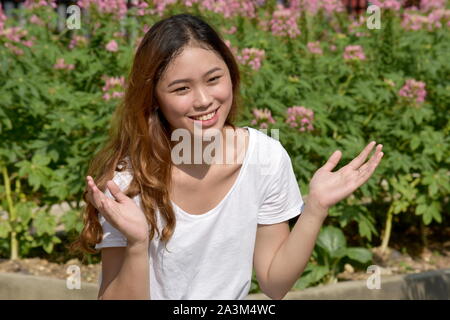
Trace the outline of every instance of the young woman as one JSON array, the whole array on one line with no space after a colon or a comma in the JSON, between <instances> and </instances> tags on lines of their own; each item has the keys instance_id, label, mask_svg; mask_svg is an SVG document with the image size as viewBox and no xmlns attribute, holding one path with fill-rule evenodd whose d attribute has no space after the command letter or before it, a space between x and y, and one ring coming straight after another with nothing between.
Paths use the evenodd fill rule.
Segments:
<instances>
[{"instance_id":1,"label":"young woman","mask_svg":"<svg viewBox=\"0 0 450 320\"><path fill-rule=\"evenodd\" d=\"M374 146L374 142L368 145L356 159L335 173L331 172L340 159L340 152L335 152L324 166L315 173L311 181L308 200L305 206L287 152L277 140L255 129L248 127L238 128L232 124L237 114L240 76L234 56L217 32L199 17L182 13L160 21L147 32L136 53L123 102L114 115L109 143L92 161L87 175L85 226L75 246L91 253L101 249L102 271L99 299L244 299L249 292L253 267L262 291L273 299L282 299L302 273L312 252L318 233L330 207L350 194L369 179L382 158L381 144L368 162L364 163ZM288 220L301 214L291 233Z\"/></svg>"}]
</instances>

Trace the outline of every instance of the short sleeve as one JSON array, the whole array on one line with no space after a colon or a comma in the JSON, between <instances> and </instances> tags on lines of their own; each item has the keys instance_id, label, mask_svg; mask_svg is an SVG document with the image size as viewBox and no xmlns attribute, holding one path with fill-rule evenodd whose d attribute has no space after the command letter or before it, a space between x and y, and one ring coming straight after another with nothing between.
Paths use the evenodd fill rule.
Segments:
<instances>
[{"instance_id":1,"label":"short sleeve","mask_svg":"<svg viewBox=\"0 0 450 320\"><path fill-rule=\"evenodd\" d=\"M103 231L103 238L101 242L95 245L95 249L100 249L108 247L127 247L127 240L125 236L121 232L115 228L98 212L99 221L102 227ZM117 170L114 174L113 180L119 187L123 192L125 192L130 182L131 178L126 172L117 172ZM108 198L114 199L108 188L104 193Z\"/></svg>"},{"instance_id":2,"label":"short sleeve","mask_svg":"<svg viewBox=\"0 0 450 320\"><path fill-rule=\"evenodd\" d=\"M302 213L304 204L289 155L282 145L280 144L281 155L279 163L274 172L267 178L271 180L266 191L258 213L258 224L272 224L284 222Z\"/></svg>"}]
</instances>

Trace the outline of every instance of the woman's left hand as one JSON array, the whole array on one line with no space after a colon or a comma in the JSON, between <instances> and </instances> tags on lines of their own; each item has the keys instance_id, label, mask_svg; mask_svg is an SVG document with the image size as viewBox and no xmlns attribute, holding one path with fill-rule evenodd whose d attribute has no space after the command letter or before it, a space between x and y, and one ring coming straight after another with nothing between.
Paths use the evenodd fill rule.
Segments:
<instances>
[{"instance_id":1,"label":"woman's left hand","mask_svg":"<svg viewBox=\"0 0 450 320\"><path fill-rule=\"evenodd\" d=\"M383 152L381 152L383 146L379 144L376 149L370 160L364 163L376 143L372 140L359 155L348 164L335 172L330 172L338 163L342 155L340 151L334 152L324 166L317 170L310 181L309 190L308 201L314 201L315 204L326 210L340 201L346 198L367 181L371 176L379 164L383 156Z\"/></svg>"}]
</instances>

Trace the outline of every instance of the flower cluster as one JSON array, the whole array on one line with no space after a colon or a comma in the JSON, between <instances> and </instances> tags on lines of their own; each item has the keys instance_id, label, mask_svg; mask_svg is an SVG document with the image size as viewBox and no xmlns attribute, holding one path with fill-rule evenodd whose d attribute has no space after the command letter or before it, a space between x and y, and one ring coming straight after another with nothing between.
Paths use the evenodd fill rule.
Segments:
<instances>
[{"instance_id":1,"label":"flower cluster","mask_svg":"<svg viewBox=\"0 0 450 320\"><path fill-rule=\"evenodd\" d=\"M163 16L165 10L168 5L173 4L177 2L177 0L153 0L152 3L153 1L154 8L149 10L149 13L152 15L157 15L161 17ZM191 3L194 3L194 1L191 1Z\"/></svg>"},{"instance_id":2,"label":"flower cluster","mask_svg":"<svg viewBox=\"0 0 450 320\"><path fill-rule=\"evenodd\" d=\"M403 0L370 0L371 4L375 5L382 9L389 9L395 11L399 11L403 4Z\"/></svg>"},{"instance_id":3,"label":"flower cluster","mask_svg":"<svg viewBox=\"0 0 450 320\"><path fill-rule=\"evenodd\" d=\"M233 26L229 29L223 29L222 32L226 34L232 34L236 33L237 29L235 26Z\"/></svg>"},{"instance_id":4,"label":"flower cluster","mask_svg":"<svg viewBox=\"0 0 450 320\"><path fill-rule=\"evenodd\" d=\"M103 99L108 101L109 100L115 98L121 98L124 94L123 90L125 85L125 80L123 76L119 77L110 77L104 76L103 79L105 81L105 85L103 86L102 91L104 92Z\"/></svg>"},{"instance_id":5,"label":"flower cluster","mask_svg":"<svg viewBox=\"0 0 450 320\"><path fill-rule=\"evenodd\" d=\"M231 42L228 40L224 40L225 43L230 50L237 59L238 53L238 48L232 46Z\"/></svg>"},{"instance_id":6,"label":"flower cluster","mask_svg":"<svg viewBox=\"0 0 450 320\"><path fill-rule=\"evenodd\" d=\"M84 36L82 36L74 35L74 36L71 40L68 46L69 49L72 49L76 47L83 47L88 43L88 39Z\"/></svg>"},{"instance_id":7,"label":"flower cluster","mask_svg":"<svg viewBox=\"0 0 450 320\"><path fill-rule=\"evenodd\" d=\"M422 29L426 29L429 31L442 28L443 24L450 28L450 10L444 9L435 9L426 16L418 14L418 10L409 10L404 13L401 25L406 30L412 30L414 31Z\"/></svg>"},{"instance_id":8,"label":"flower cluster","mask_svg":"<svg viewBox=\"0 0 450 320\"><path fill-rule=\"evenodd\" d=\"M130 3L133 7L137 9L137 16L142 16L146 15L146 8L147 10L149 6L148 3L142 0L131 0Z\"/></svg>"},{"instance_id":9,"label":"flower cluster","mask_svg":"<svg viewBox=\"0 0 450 320\"><path fill-rule=\"evenodd\" d=\"M314 117L314 113L312 110L308 109L303 106L294 106L287 109L287 116L286 123L293 128L297 128L301 132L314 130L313 124Z\"/></svg>"},{"instance_id":10,"label":"flower cluster","mask_svg":"<svg viewBox=\"0 0 450 320\"><path fill-rule=\"evenodd\" d=\"M256 7L261 6L266 2L263 0L255 0L257 1L249 0L181 0L185 7L191 7L195 4L198 4L201 9L205 9L222 15L226 18L230 18L239 15L251 18L256 18ZM167 6L168 6L177 2L177 0L152 0L154 6L150 11L149 9L149 14L154 14L162 17Z\"/></svg>"},{"instance_id":11,"label":"flower cluster","mask_svg":"<svg viewBox=\"0 0 450 320\"><path fill-rule=\"evenodd\" d=\"M299 11L295 11L291 8L285 8L278 4L277 6L277 10L274 11L272 19L266 23L262 22L262 26L267 30L267 29L271 31L273 35L278 36L289 36L290 38L294 38L301 34L297 24L298 12Z\"/></svg>"},{"instance_id":12,"label":"flower cluster","mask_svg":"<svg viewBox=\"0 0 450 320\"><path fill-rule=\"evenodd\" d=\"M343 53L344 60L365 60L366 58L362 48L360 45L349 45L347 46L346 46L344 54Z\"/></svg>"},{"instance_id":13,"label":"flower cluster","mask_svg":"<svg viewBox=\"0 0 450 320\"><path fill-rule=\"evenodd\" d=\"M424 12L427 12L431 10L436 9L445 8L445 0L421 0L420 3L420 10Z\"/></svg>"},{"instance_id":14,"label":"flower cluster","mask_svg":"<svg viewBox=\"0 0 450 320\"><path fill-rule=\"evenodd\" d=\"M118 50L118 45L116 41L114 40L112 40L108 42L105 47L107 51L113 52L117 52Z\"/></svg>"},{"instance_id":15,"label":"flower cluster","mask_svg":"<svg viewBox=\"0 0 450 320\"><path fill-rule=\"evenodd\" d=\"M272 117L271 111L266 108L261 110L262 109L258 109L254 108L252 112L255 118L251 121L252 126L253 125L257 125L261 128L265 129L268 128L269 124L272 124L276 122Z\"/></svg>"},{"instance_id":16,"label":"flower cluster","mask_svg":"<svg viewBox=\"0 0 450 320\"><path fill-rule=\"evenodd\" d=\"M335 12L343 12L345 9L343 5L342 0L317 0L313 1L303 0L290 0L290 8L293 10L298 12L304 10L313 15L317 15L318 11L323 10L327 16L334 15Z\"/></svg>"},{"instance_id":17,"label":"flower cluster","mask_svg":"<svg viewBox=\"0 0 450 320\"><path fill-rule=\"evenodd\" d=\"M362 29L366 29L365 26L366 22L366 18L363 16L361 15L357 18L359 19L353 19L352 23L349 26L349 31L351 34L355 34L355 36L360 37L365 36L369 36L369 34L365 32L361 32Z\"/></svg>"},{"instance_id":18,"label":"flower cluster","mask_svg":"<svg viewBox=\"0 0 450 320\"><path fill-rule=\"evenodd\" d=\"M261 67L261 63L264 58L265 54L265 51L254 48L244 48L241 52L241 54L236 57L239 62L240 63L244 65L249 65L253 70L257 70Z\"/></svg>"},{"instance_id":19,"label":"flower cluster","mask_svg":"<svg viewBox=\"0 0 450 320\"><path fill-rule=\"evenodd\" d=\"M50 7L55 8L57 7L56 0L26 0L23 5L24 5L25 8L29 9L33 9L41 7L47 7L52 6Z\"/></svg>"},{"instance_id":20,"label":"flower cluster","mask_svg":"<svg viewBox=\"0 0 450 320\"><path fill-rule=\"evenodd\" d=\"M314 42L309 42L307 45L308 49L312 54L321 55L323 54L323 51L321 47L320 42L316 42L318 41Z\"/></svg>"},{"instance_id":21,"label":"flower cluster","mask_svg":"<svg viewBox=\"0 0 450 320\"><path fill-rule=\"evenodd\" d=\"M28 31L19 27L11 27L9 28L0 29L0 37L4 37L6 41L4 46L11 50L14 54L19 55L23 55L24 51L19 47L22 45L28 47L32 47L35 36L30 40L26 40L26 38Z\"/></svg>"},{"instance_id":22,"label":"flower cluster","mask_svg":"<svg viewBox=\"0 0 450 320\"><path fill-rule=\"evenodd\" d=\"M82 8L87 9L92 6L96 6L97 10L102 13L115 14L118 18L122 18L126 15L127 11L127 0L78 0L76 4Z\"/></svg>"},{"instance_id":23,"label":"flower cluster","mask_svg":"<svg viewBox=\"0 0 450 320\"><path fill-rule=\"evenodd\" d=\"M66 64L64 58L59 58L53 67L54 69L65 70L73 70L75 66L73 65L75 64Z\"/></svg>"},{"instance_id":24,"label":"flower cluster","mask_svg":"<svg viewBox=\"0 0 450 320\"><path fill-rule=\"evenodd\" d=\"M199 0L195 1L191 0L184 0L185 3L191 2L189 3L198 2L202 8L221 14L226 18L233 17L239 15L251 18L256 18L256 6L257 4L253 1L231 0Z\"/></svg>"},{"instance_id":25,"label":"flower cluster","mask_svg":"<svg viewBox=\"0 0 450 320\"><path fill-rule=\"evenodd\" d=\"M45 22L36 15L33 14L29 19L30 23L35 24L40 26L44 26L45 24Z\"/></svg>"},{"instance_id":26,"label":"flower cluster","mask_svg":"<svg viewBox=\"0 0 450 320\"><path fill-rule=\"evenodd\" d=\"M410 101L415 102L418 104L420 104L424 102L426 96L425 83L420 81L417 81L413 79L408 79L405 84L400 90L398 94L399 94L399 96L403 97Z\"/></svg>"}]
</instances>

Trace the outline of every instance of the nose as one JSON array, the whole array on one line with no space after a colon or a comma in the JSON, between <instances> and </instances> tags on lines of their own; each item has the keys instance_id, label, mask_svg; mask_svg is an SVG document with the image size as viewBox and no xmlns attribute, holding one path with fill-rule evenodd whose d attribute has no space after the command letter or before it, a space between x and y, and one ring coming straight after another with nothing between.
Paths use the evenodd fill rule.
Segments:
<instances>
[{"instance_id":1,"label":"nose","mask_svg":"<svg viewBox=\"0 0 450 320\"><path fill-rule=\"evenodd\" d=\"M203 87L198 87L196 90L195 96L194 107L197 108L204 108L206 111L211 104L213 99L211 95L209 93L207 88Z\"/></svg>"}]
</instances>

